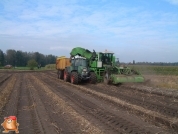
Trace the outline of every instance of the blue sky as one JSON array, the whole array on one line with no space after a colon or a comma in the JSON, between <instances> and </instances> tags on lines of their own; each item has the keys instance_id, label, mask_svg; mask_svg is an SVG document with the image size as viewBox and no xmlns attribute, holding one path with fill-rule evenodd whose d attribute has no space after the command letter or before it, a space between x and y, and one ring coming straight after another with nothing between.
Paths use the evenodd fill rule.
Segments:
<instances>
[{"instance_id":1,"label":"blue sky","mask_svg":"<svg viewBox=\"0 0 178 134\"><path fill-rule=\"evenodd\" d=\"M178 0L49 0L0 0L0 49L6 52L7 49L12 49L30 52L34 52L38 51L44 54L52 54L58 56L63 56L61 55L69 56L71 49L79 46L91 50L95 49L95 51L102 51L106 50L115 52L115 56L124 62L131 62L134 60L137 62L143 61L154 62L178 62Z\"/></svg>"}]
</instances>

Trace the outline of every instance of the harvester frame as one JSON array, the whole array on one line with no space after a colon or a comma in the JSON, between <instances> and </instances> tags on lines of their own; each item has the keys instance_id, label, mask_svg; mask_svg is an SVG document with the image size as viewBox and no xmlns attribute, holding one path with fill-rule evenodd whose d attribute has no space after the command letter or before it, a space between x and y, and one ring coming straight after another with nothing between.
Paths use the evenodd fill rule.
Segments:
<instances>
[{"instance_id":1,"label":"harvester frame","mask_svg":"<svg viewBox=\"0 0 178 134\"><path fill-rule=\"evenodd\" d=\"M82 69L87 68L87 79L83 79L85 80L89 79L90 83L103 82L107 84L112 83L112 84L116 84L128 82L144 82L144 77L137 71L131 69L125 66L117 66L115 63L115 58L114 53L106 51L104 52L98 52L96 53L93 49L93 52L90 51L86 49L80 47L76 47L75 49L74 47L70 53L71 57L70 58L70 63L72 63L72 60L75 59L76 56L80 56L80 58L82 57L86 62L87 66L75 66L74 68L73 64L69 64L71 65L65 67L64 72L64 80L67 81L71 81L71 83L76 84L83 80L81 77L82 75L82 71L77 69L75 69L75 67L78 68L80 67Z\"/></svg>"}]
</instances>

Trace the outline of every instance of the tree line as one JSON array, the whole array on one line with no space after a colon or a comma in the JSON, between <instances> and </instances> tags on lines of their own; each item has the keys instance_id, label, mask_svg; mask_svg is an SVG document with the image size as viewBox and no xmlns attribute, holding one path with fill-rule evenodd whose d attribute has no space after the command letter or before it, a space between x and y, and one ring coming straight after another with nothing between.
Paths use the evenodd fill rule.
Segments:
<instances>
[{"instance_id":1,"label":"tree line","mask_svg":"<svg viewBox=\"0 0 178 134\"><path fill-rule=\"evenodd\" d=\"M146 65L150 66L148 65L157 66L178 66L178 62L171 62L173 63L169 62L135 62L135 60L133 60L133 62L126 63L124 62L119 62L119 60L118 59L120 58L117 58L118 61L116 61L116 64L121 65Z\"/></svg>"},{"instance_id":2,"label":"tree line","mask_svg":"<svg viewBox=\"0 0 178 134\"><path fill-rule=\"evenodd\" d=\"M49 54L51 55L45 55L38 52L24 52L20 50L16 50L18 51L12 49L8 49L5 54L0 48L0 66L10 65L14 66L21 67L27 66L28 61L33 59L34 60L39 64L37 65L41 65L42 67L48 64L55 64L56 58L56 56ZM178 66L178 62L171 63L163 62L135 62L135 60L132 61L134 62L126 63L120 63L121 64L127 64L144 65L150 65L167 66ZM119 61L118 59L120 58L117 58L116 64L120 62Z\"/></svg>"},{"instance_id":3,"label":"tree line","mask_svg":"<svg viewBox=\"0 0 178 134\"><path fill-rule=\"evenodd\" d=\"M45 55L38 52L24 52L20 50L16 50L18 51L12 49L8 49L5 54L0 48L0 66L11 65L15 67L15 66L20 67L28 66L27 65L28 61L34 59L39 65L44 66L48 64L54 64L56 60L56 56L49 54L51 55Z\"/></svg>"},{"instance_id":4,"label":"tree line","mask_svg":"<svg viewBox=\"0 0 178 134\"><path fill-rule=\"evenodd\" d=\"M138 62L134 64L139 65L149 65L162 66L178 66L178 62L172 62L174 63L166 62Z\"/></svg>"}]
</instances>

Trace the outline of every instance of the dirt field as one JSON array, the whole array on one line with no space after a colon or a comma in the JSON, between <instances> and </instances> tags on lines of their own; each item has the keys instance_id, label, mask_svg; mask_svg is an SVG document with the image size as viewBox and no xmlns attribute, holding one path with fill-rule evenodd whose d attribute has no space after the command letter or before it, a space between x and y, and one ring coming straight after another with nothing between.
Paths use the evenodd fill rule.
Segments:
<instances>
[{"instance_id":1,"label":"dirt field","mask_svg":"<svg viewBox=\"0 0 178 134\"><path fill-rule=\"evenodd\" d=\"M19 132L25 134L44 134L42 133L51 134L71 134L69 133L82 134L86 133L95 134L140 134L177 134L178 130L178 91L173 89L163 90L153 87L149 84L145 85L141 84L126 84L114 86L115 85L105 85L100 83L95 85L85 83L78 85L73 85L68 82L64 82L61 80L57 79L57 75L55 71L33 72L29 71L23 72L12 72L0 72L0 123L4 122L4 117L15 115L19 124ZM0 133L4 130L2 126L0 128Z\"/></svg>"}]
</instances>

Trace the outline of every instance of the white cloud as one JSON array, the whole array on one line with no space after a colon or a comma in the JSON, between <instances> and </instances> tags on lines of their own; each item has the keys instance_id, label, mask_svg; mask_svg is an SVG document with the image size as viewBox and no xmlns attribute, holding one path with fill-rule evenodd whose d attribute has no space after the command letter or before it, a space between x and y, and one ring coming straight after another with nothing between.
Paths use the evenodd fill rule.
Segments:
<instances>
[{"instance_id":1,"label":"white cloud","mask_svg":"<svg viewBox=\"0 0 178 134\"><path fill-rule=\"evenodd\" d=\"M172 4L177 5L178 5L178 0L165 0Z\"/></svg>"},{"instance_id":2,"label":"white cloud","mask_svg":"<svg viewBox=\"0 0 178 134\"><path fill-rule=\"evenodd\" d=\"M97 6L92 4L82 4L75 0L69 2L59 1L43 1L43 0L28 2L22 0L23 2L14 3L8 2L4 4L4 12L2 8L2 14L0 17L0 42L10 46L13 44L20 46L24 46L23 51L27 48L31 51L43 51L53 53L58 55L62 52L68 53L74 47L80 46L90 50L94 49L97 51L101 51L107 49L119 54L123 58L128 60L131 57L136 56L140 58L139 54L142 55L146 54L150 56L149 52L154 52L165 53L165 49L171 51L176 50L170 47L170 45L174 45L178 43L178 34L176 30L178 23L178 13L161 10L158 11L154 10L147 10L141 7L130 7L117 5L112 5L112 2L105 2L105 4ZM168 48L162 49L159 45L168 46ZM178 2L177 1L166 0L175 4ZM134 50L134 54L128 54L130 50ZM6 34L9 38L4 38Z\"/></svg>"}]
</instances>

